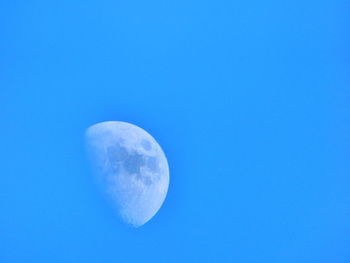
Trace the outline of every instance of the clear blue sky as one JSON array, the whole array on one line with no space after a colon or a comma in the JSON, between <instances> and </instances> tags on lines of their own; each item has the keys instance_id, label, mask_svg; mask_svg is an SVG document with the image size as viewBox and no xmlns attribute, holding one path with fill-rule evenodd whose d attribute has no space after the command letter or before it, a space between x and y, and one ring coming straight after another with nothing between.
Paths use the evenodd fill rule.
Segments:
<instances>
[{"instance_id":1,"label":"clear blue sky","mask_svg":"<svg viewBox=\"0 0 350 263\"><path fill-rule=\"evenodd\" d=\"M0 263L83 262L89 263L142 262L343 263L350 263L350 105L349 101L350 71L349 1L272 1L212 1L186 0L117 1L107 0L67 1L4 1L0 3L0 136L1 181L0 194ZM167 199L159 212L148 224L136 230L120 224L95 187L86 161L83 142L85 129L94 123L108 120L128 121L145 129L158 140L168 157L171 179Z\"/></svg>"}]
</instances>

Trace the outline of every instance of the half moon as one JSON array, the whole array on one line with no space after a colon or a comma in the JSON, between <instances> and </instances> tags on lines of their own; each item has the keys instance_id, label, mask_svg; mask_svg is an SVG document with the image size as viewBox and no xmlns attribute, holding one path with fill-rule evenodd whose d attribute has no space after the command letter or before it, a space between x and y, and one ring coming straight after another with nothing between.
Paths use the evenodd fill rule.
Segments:
<instances>
[{"instance_id":1,"label":"half moon","mask_svg":"<svg viewBox=\"0 0 350 263\"><path fill-rule=\"evenodd\" d=\"M119 216L123 221L136 227L143 225L155 215L163 203L167 193L169 182L169 169L166 157L160 146L152 136L141 128L129 123L117 121L108 121L95 124L89 127L86 132L86 138L89 154L96 169L96 173L99 181L108 198L116 208Z\"/></svg>"}]
</instances>

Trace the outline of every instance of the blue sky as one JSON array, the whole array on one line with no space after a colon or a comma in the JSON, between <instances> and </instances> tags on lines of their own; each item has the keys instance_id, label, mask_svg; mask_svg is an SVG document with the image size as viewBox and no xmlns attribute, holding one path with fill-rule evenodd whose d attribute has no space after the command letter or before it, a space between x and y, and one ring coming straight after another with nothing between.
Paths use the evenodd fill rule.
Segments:
<instances>
[{"instance_id":1,"label":"blue sky","mask_svg":"<svg viewBox=\"0 0 350 263\"><path fill-rule=\"evenodd\" d=\"M349 151L350 147L349 60L349 3L345 1L186 1L182 0L158 1L91 1L1 1L0 6L0 153L1 161L0 222L0 263L33 262L251 262L343 263L350 262L350 178ZM143 227L135 229L119 224L93 182L84 151L84 131L89 125L106 120L127 121L144 128L156 138L168 157L171 178L168 196L159 213Z\"/></svg>"}]
</instances>

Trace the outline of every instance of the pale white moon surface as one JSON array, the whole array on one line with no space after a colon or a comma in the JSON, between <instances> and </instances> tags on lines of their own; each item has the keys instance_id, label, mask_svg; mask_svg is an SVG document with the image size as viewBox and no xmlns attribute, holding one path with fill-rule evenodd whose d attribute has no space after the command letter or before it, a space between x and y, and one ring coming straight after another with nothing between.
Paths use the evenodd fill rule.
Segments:
<instances>
[{"instance_id":1,"label":"pale white moon surface","mask_svg":"<svg viewBox=\"0 0 350 263\"><path fill-rule=\"evenodd\" d=\"M165 199L167 193L169 182L169 169L166 157L160 146L152 136L141 128L129 123L117 121L109 121L95 124L89 127L86 131L86 136L87 148L98 177L103 189L117 210L119 216L123 221L136 227L143 225L153 217L160 208Z\"/></svg>"}]
</instances>

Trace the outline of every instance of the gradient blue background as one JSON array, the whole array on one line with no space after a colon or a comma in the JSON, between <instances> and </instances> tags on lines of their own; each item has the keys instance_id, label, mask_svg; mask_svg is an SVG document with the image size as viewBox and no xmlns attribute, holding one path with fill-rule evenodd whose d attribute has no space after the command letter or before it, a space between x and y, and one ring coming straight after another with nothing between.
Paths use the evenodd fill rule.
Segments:
<instances>
[{"instance_id":1,"label":"gradient blue background","mask_svg":"<svg viewBox=\"0 0 350 263\"><path fill-rule=\"evenodd\" d=\"M350 5L348 1L227 1L171 0L91 1L4 1L0 2L0 161L0 263L47 262L189 262L350 263L350 124L349 15ZM171 171L171 182L167 198L159 213L142 228L133 229L119 223L93 183L84 152L83 135L88 125L107 120L122 120L141 126L158 140L167 155Z\"/></svg>"}]
</instances>

